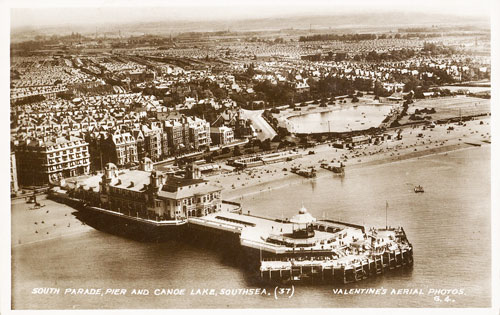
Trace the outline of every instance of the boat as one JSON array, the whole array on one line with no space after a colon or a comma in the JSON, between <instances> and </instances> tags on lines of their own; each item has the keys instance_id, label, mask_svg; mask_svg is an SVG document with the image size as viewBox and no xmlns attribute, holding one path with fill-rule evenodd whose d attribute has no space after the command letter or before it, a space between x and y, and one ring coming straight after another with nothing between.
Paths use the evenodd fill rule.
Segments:
<instances>
[{"instance_id":1,"label":"boat","mask_svg":"<svg viewBox=\"0 0 500 315\"><path fill-rule=\"evenodd\" d=\"M325 163L323 163L319 166L322 168L333 172L337 174L344 174L344 164L341 162L336 164L330 163L331 164Z\"/></svg>"},{"instance_id":2,"label":"boat","mask_svg":"<svg viewBox=\"0 0 500 315\"><path fill-rule=\"evenodd\" d=\"M308 169L302 169L297 167L293 167L292 169L291 167L291 172L304 177L308 178L312 178L316 177L316 172L315 168L312 167Z\"/></svg>"},{"instance_id":3,"label":"boat","mask_svg":"<svg viewBox=\"0 0 500 315\"><path fill-rule=\"evenodd\" d=\"M414 187L414 192L417 193L424 193L424 188L420 185Z\"/></svg>"}]
</instances>

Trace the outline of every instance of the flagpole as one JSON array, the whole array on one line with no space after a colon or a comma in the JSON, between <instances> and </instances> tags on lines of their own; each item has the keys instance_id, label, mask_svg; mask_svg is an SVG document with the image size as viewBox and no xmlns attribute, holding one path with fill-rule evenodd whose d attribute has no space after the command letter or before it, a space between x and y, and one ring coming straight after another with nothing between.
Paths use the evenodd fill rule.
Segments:
<instances>
[{"instance_id":1,"label":"flagpole","mask_svg":"<svg viewBox=\"0 0 500 315\"><path fill-rule=\"evenodd\" d=\"M387 224L387 213L388 207L388 203L386 200L386 231L388 227Z\"/></svg>"}]
</instances>

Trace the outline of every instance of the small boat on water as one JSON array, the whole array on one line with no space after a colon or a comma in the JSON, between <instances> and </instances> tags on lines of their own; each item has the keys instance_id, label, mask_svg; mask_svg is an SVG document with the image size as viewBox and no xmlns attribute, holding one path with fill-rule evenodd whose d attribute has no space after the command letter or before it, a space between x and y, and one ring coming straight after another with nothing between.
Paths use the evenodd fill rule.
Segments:
<instances>
[{"instance_id":1,"label":"small boat on water","mask_svg":"<svg viewBox=\"0 0 500 315\"><path fill-rule=\"evenodd\" d=\"M326 169L335 173L344 175L344 164L341 162L336 164L332 163L321 163L320 167Z\"/></svg>"},{"instance_id":2,"label":"small boat on water","mask_svg":"<svg viewBox=\"0 0 500 315\"><path fill-rule=\"evenodd\" d=\"M414 187L414 192L417 193L424 193L424 188L420 185Z\"/></svg>"},{"instance_id":3,"label":"small boat on water","mask_svg":"<svg viewBox=\"0 0 500 315\"><path fill-rule=\"evenodd\" d=\"M316 177L316 172L315 168L311 167L308 169L303 169L296 167L292 167L291 170L291 172L296 174L307 178L311 178Z\"/></svg>"}]
</instances>

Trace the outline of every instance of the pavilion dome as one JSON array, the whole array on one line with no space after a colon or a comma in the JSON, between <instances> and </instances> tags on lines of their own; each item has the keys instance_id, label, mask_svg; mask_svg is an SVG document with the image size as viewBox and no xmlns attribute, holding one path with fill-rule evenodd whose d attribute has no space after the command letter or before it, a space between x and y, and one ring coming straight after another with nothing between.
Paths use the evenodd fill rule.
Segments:
<instances>
[{"instance_id":1,"label":"pavilion dome","mask_svg":"<svg viewBox=\"0 0 500 315\"><path fill-rule=\"evenodd\" d=\"M299 211L299 213L293 216L290 220L291 223L300 224L308 224L316 221L316 217L315 219L307 210L303 205L302 207Z\"/></svg>"}]
</instances>

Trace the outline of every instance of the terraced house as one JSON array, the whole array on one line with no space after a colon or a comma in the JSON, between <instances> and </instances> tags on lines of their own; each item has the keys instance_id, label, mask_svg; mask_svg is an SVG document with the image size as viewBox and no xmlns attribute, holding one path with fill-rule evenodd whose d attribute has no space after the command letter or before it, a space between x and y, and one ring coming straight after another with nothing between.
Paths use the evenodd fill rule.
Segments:
<instances>
[{"instance_id":1,"label":"terraced house","mask_svg":"<svg viewBox=\"0 0 500 315\"><path fill-rule=\"evenodd\" d=\"M107 134L105 139L101 140L101 147L103 158L104 163L112 162L118 166L128 166L139 162L137 148L135 138L128 132L124 132L120 130L116 130Z\"/></svg>"},{"instance_id":2,"label":"terraced house","mask_svg":"<svg viewBox=\"0 0 500 315\"><path fill-rule=\"evenodd\" d=\"M191 144L193 149L197 150L206 148L210 145L211 141L210 134L210 123L202 119L195 117L187 117L187 122L189 126L189 136Z\"/></svg>"},{"instance_id":3,"label":"terraced house","mask_svg":"<svg viewBox=\"0 0 500 315\"><path fill-rule=\"evenodd\" d=\"M146 125L141 126L142 132L144 136L144 147L146 154L151 160L156 161L160 160L162 153L162 129L152 126L151 128Z\"/></svg>"}]
</instances>

